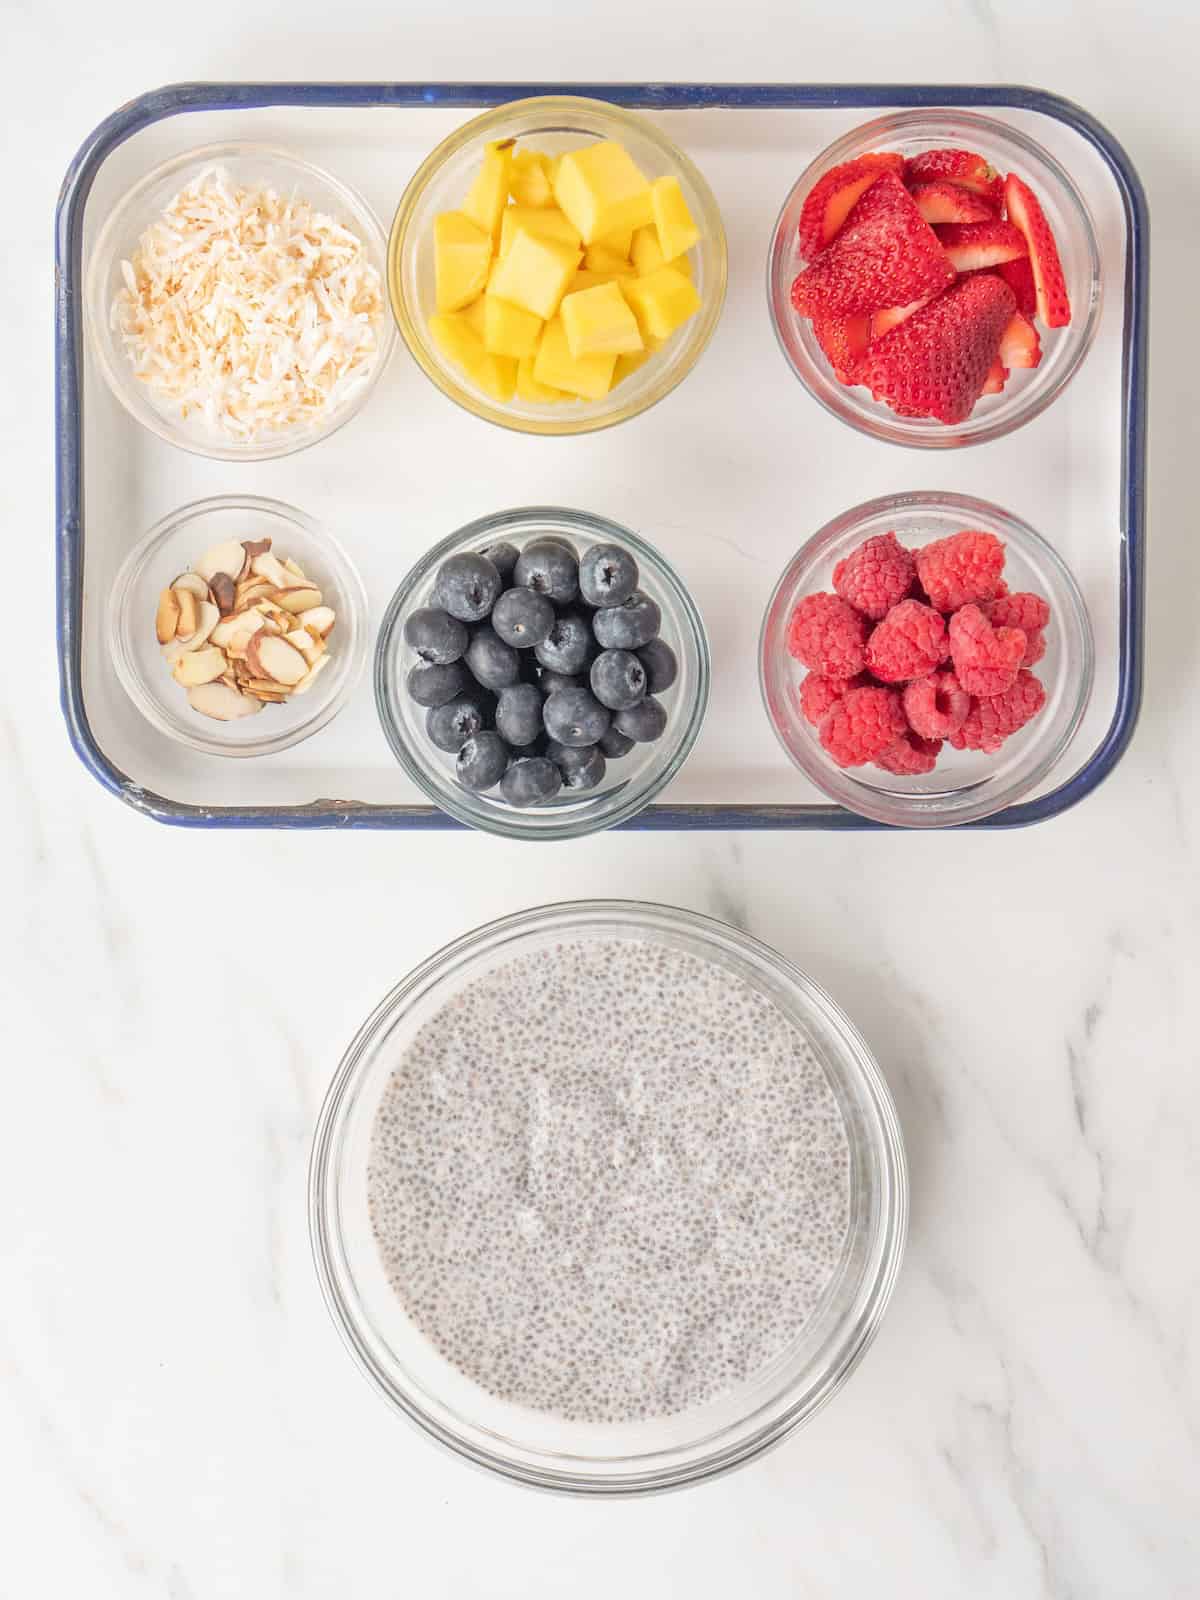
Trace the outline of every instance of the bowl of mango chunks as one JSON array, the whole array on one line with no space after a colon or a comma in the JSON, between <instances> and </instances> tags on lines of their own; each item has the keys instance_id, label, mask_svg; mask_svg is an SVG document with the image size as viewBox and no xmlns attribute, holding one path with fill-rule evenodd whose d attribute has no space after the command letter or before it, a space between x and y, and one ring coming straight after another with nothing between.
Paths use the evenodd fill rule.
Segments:
<instances>
[{"instance_id":1,"label":"bowl of mango chunks","mask_svg":"<svg viewBox=\"0 0 1200 1600\"><path fill-rule=\"evenodd\" d=\"M579 97L546 96L504 104L466 123L433 151L412 179L397 209L389 240L388 275L391 304L402 336L421 369L447 396L478 417L517 431L548 435L592 432L636 416L672 391L690 373L715 331L724 301L727 272L726 236L712 191L694 165L649 119L608 104Z\"/></svg>"}]
</instances>

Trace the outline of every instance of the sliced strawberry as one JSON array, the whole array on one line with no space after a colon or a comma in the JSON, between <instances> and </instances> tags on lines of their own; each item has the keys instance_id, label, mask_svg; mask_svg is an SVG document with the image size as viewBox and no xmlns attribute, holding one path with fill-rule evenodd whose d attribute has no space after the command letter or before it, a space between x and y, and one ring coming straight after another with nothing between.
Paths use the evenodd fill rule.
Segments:
<instances>
[{"instance_id":1,"label":"sliced strawberry","mask_svg":"<svg viewBox=\"0 0 1200 1600\"><path fill-rule=\"evenodd\" d=\"M1032 267L1028 258L1024 257L1012 261L1000 263L993 270L1007 282L1016 296L1018 309L1024 315L1034 315L1037 309L1037 301L1036 290Z\"/></svg>"},{"instance_id":2,"label":"sliced strawberry","mask_svg":"<svg viewBox=\"0 0 1200 1600\"><path fill-rule=\"evenodd\" d=\"M937 233L947 256L957 272L964 273L990 267L1025 256L1028 252L1024 235L1010 223L996 219L968 224L949 224L938 228Z\"/></svg>"},{"instance_id":3,"label":"sliced strawberry","mask_svg":"<svg viewBox=\"0 0 1200 1600\"><path fill-rule=\"evenodd\" d=\"M871 334L871 320L865 313L850 317L818 317L813 319L812 325L814 334L839 381L852 386L857 380L856 374L859 363L868 346Z\"/></svg>"},{"instance_id":4,"label":"sliced strawberry","mask_svg":"<svg viewBox=\"0 0 1200 1600\"><path fill-rule=\"evenodd\" d=\"M966 420L981 394L998 354L1000 337L1015 312L1015 298L1006 284L988 273L963 278L871 347L860 368L859 381L867 386L875 397L903 416L931 416L949 425Z\"/></svg>"},{"instance_id":5,"label":"sliced strawberry","mask_svg":"<svg viewBox=\"0 0 1200 1600\"><path fill-rule=\"evenodd\" d=\"M981 156L966 150L948 148L926 151L905 162L904 181L911 186L943 179L982 196L989 201L995 213L999 213L1003 199L1003 181L999 173Z\"/></svg>"},{"instance_id":6,"label":"sliced strawberry","mask_svg":"<svg viewBox=\"0 0 1200 1600\"><path fill-rule=\"evenodd\" d=\"M870 153L836 167L819 178L804 202L798 228L800 249L806 261L812 261L840 230L857 201L883 171L903 172L903 158L897 153Z\"/></svg>"},{"instance_id":7,"label":"sliced strawberry","mask_svg":"<svg viewBox=\"0 0 1200 1600\"><path fill-rule=\"evenodd\" d=\"M988 221L995 218L996 213L991 204L982 196L947 180L937 180L929 183L915 185L910 191L920 213L930 224L969 223Z\"/></svg>"},{"instance_id":8,"label":"sliced strawberry","mask_svg":"<svg viewBox=\"0 0 1200 1600\"><path fill-rule=\"evenodd\" d=\"M1035 368L1040 362L1042 355L1039 337L1032 323L1018 310L1002 333L999 350L999 360L1009 368Z\"/></svg>"},{"instance_id":9,"label":"sliced strawberry","mask_svg":"<svg viewBox=\"0 0 1200 1600\"><path fill-rule=\"evenodd\" d=\"M903 306L891 307L874 313L871 318L870 337L872 341L878 340L925 305L930 297L923 297Z\"/></svg>"},{"instance_id":10,"label":"sliced strawberry","mask_svg":"<svg viewBox=\"0 0 1200 1600\"><path fill-rule=\"evenodd\" d=\"M856 203L842 229L816 260L797 277L792 288L792 302L803 315L852 315L905 304L937 292L953 280L954 271L930 225L924 221L898 176L889 171L881 174Z\"/></svg>"},{"instance_id":11,"label":"sliced strawberry","mask_svg":"<svg viewBox=\"0 0 1200 1600\"><path fill-rule=\"evenodd\" d=\"M997 357L989 371L982 392L983 396L1002 392L1009 376L1009 368L1008 370Z\"/></svg>"},{"instance_id":12,"label":"sliced strawberry","mask_svg":"<svg viewBox=\"0 0 1200 1600\"><path fill-rule=\"evenodd\" d=\"M1065 327L1071 320L1070 301L1055 239L1040 204L1028 186L1013 173L1005 181L1005 201L1010 219L1025 239L1035 285L1038 316L1048 328Z\"/></svg>"}]
</instances>

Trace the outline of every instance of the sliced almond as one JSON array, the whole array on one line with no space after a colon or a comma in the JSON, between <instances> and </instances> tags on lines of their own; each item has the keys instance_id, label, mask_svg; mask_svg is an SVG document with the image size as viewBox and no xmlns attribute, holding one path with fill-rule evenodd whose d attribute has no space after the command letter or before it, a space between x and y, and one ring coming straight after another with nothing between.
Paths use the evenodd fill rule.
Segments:
<instances>
[{"instance_id":1,"label":"sliced almond","mask_svg":"<svg viewBox=\"0 0 1200 1600\"><path fill-rule=\"evenodd\" d=\"M166 588L161 592L158 603L155 622L156 637L159 643L164 645L175 638L180 615L180 603L179 596L173 588Z\"/></svg>"},{"instance_id":2,"label":"sliced almond","mask_svg":"<svg viewBox=\"0 0 1200 1600\"><path fill-rule=\"evenodd\" d=\"M284 558L282 564L291 575L295 578L307 582L306 575L296 561L290 557Z\"/></svg>"},{"instance_id":3,"label":"sliced almond","mask_svg":"<svg viewBox=\"0 0 1200 1600\"><path fill-rule=\"evenodd\" d=\"M236 586L233 578L223 572L219 572L214 575L211 585L211 596L221 615L226 615L233 611L235 607Z\"/></svg>"},{"instance_id":4,"label":"sliced almond","mask_svg":"<svg viewBox=\"0 0 1200 1600\"><path fill-rule=\"evenodd\" d=\"M217 572L224 572L236 581L242 576L246 565L246 553L241 541L230 540L211 547L194 565L194 571L209 583Z\"/></svg>"},{"instance_id":5,"label":"sliced almond","mask_svg":"<svg viewBox=\"0 0 1200 1600\"><path fill-rule=\"evenodd\" d=\"M180 609L176 629L176 637L181 640L191 640L196 631L199 620L199 602L190 590L176 591Z\"/></svg>"},{"instance_id":6,"label":"sliced almond","mask_svg":"<svg viewBox=\"0 0 1200 1600\"><path fill-rule=\"evenodd\" d=\"M243 692L254 697L260 701L268 703L284 703L288 697L288 691L274 680L251 678L242 685Z\"/></svg>"},{"instance_id":7,"label":"sliced almond","mask_svg":"<svg viewBox=\"0 0 1200 1600\"><path fill-rule=\"evenodd\" d=\"M218 647L207 647L181 655L175 663L173 674L177 682L188 688L204 685L222 677L227 669L226 657Z\"/></svg>"},{"instance_id":8,"label":"sliced almond","mask_svg":"<svg viewBox=\"0 0 1200 1600\"><path fill-rule=\"evenodd\" d=\"M236 609L242 609L260 599L275 594L275 587L267 579L255 577L252 580L238 584L235 591L235 601Z\"/></svg>"},{"instance_id":9,"label":"sliced almond","mask_svg":"<svg viewBox=\"0 0 1200 1600\"><path fill-rule=\"evenodd\" d=\"M319 607L322 602L321 592L313 586L305 584L288 587L278 588L272 596L274 603L290 613L298 615L304 611Z\"/></svg>"},{"instance_id":10,"label":"sliced almond","mask_svg":"<svg viewBox=\"0 0 1200 1600\"><path fill-rule=\"evenodd\" d=\"M254 635L247 648L247 663L257 677L271 679L278 685L289 687L301 680L309 669L304 657L281 637L269 633L264 629Z\"/></svg>"},{"instance_id":11,"label":"sliced almond","mask_svg":"<svg viewBox=\"0 0 1200 1600\"><path fill-rule=\"evenodd\" d=\"M187 699L194 710L215 720L231 721L255 714L263 708L260 700L243 695L224 681L214 681L189 687Z\"/></svg>"},{"instance_id":12,"label":"sliced almond","mask_svg":"<svg viewBox=\"0 0 1200 1600\"><path fill-rule=\"evenodd\" d=\"M316 677L322 672L332 659L327 651L313 663L306 674L291 690L292 695L302 694L308 691Z\"/></svg>"},{"instance_id":13,"label":"sliced almond","mask_svg":"<svg viewBox=\"0 0 1200 1600\"><path fill-rule=\"evenodd\" d=\"M254 557L269 552L272 546L272 540L269 536L258 540L248 541L242 541L247 567L252 563Z\"/></svg>"},{"instance_id":14,"label":"sliced almond","mask_svg":"<svg viewBox=\"0 0 1200 1600\"><path fill-rule=\"evenodd\" d=\"M208 585L200 575L192 570L182 574L173 581L172 588L191 592L199 600L206 600L210 598Z\"/></svg>"},{"instance_id":15,"label":"sliced almond","mask_svg":"<svg viewBox=\"0 0 1200 1600\"><path fill-rule=\"evenodd\" d=\"M321 605L299 613L299 621L306 628L323 638L327 636L334 626L336 619L335 613L330 607Z\"/></svg>"},{"instance_id":16,"label":"sliced almond","mask_svg":"<svg viewBox=\"0 0 1200 1600\"><path fill-rule=\"evenodd\" d=\"M163 649L164 659L172 666L182 655L196 650L208 643L211 635L219 621L219 613L215 605L208 601L199 602L197 626L187 639L176 638Z\"/></svg>"},{"instance_id":17,"label":"sliced almond","mask_svg":"<svg viewBox=\"0 0 1200 1600\"><path fill-rule=\"evenodd\" d=\"M249 640L262 624L262 615L253 607L222 617L212 631L212 642L231 653L243 653Z\"/></svg>"},{"instance_id":18,"label":"sliced almond","mask_svg":"<svg viewBox=\"0 0 1200 1600\"><path fill-rule=\"evenodd\" d=\"M273 554L267 552L254 557L251 563L251 572L268 579L275 587L287 587L292 580L284 566Z\"/></svg>"},{"instance_id":19,"label":"sliced almond","mask_svg":"<svg viewBox=\"0 0 1200 1600\"><path fill-rule=\"evenodd\" d=\"M301 654L310 667L325 650L324 641L303 628L298 628L284 635L284 640Z\"/></svg>"}]
</instances>

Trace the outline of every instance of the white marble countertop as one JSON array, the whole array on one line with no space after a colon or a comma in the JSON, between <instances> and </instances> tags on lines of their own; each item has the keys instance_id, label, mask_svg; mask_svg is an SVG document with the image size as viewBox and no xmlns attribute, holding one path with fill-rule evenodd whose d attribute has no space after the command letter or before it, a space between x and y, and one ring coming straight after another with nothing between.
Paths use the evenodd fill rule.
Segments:
<instances>
[{"instance_id":1,"label":"white marble countertop","mask_svg":"<svg viewBox=\"0 0 1200 1600\"><path fill-rule=\"evenodd\" d=\"M119 15L60 2L6 8L3 354L11 377L1 392L10 661L0 688L3 819L9 844L0 930L8 1093L0 1123L0 1594L27 1600L245 1597L701 1597L1158 1600L1200 1594L1200 1073L1200 918L1196 720L1195 358L1200 29L1193 6L918 0L770 19L770 6L608 4L572 12L531 0L514 24L484 0L453 6L215 0L203 10ZM924 836L620 836L533 850L482 838L189 833L152 826L101 792L71 755L56 703L51 615L50 211L65 164L87 131L122 100L164 81L237 78L1023 80L1079 100L1112 129L1141 169L1155 217L1149 677L1139 735L1113 779L1074 813L1025 833ZM769 1458L704 1489L645 1502L590 1506L514 1490L438 1452L389 1414L346 1359L320 1301L308 1251L303 1180L314 1113L343 1045L387 986L442 941L521 904L611 892L686 905L744 925L808 969L856 1019L880 1057L904 1121L915 1201L906 1265L881 1335L842 1396ZM243 883L260 874L312 887L317 937L293 937L256 997L192 962L180 915L208 882ZM221 945L254 945L251 923L222 930Z\"/></svg>"}]
</instances>

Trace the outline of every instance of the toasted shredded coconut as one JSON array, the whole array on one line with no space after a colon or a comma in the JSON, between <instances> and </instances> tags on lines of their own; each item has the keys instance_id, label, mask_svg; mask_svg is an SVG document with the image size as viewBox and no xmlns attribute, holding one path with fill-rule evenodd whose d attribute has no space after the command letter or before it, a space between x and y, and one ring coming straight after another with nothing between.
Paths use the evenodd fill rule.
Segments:
<instances>
[{"instance_id":1,"label":"toasted shredded coconut","mask_svg":"<svg viewBox=\"0 0 1200 1600\"><path fill-rule=\"evenodd\" d=\"M378 329L383 312L382 285L361 238L301 198L233 184L225 170L212 167L183 189L142 237L131 261L120 262L124 284L112 306L112 326L119 330L137 375L163 404L187 418L199 413L208 424L240 442L323 421L365 385L378 354Z\"/></svg>"}]
</instances>

